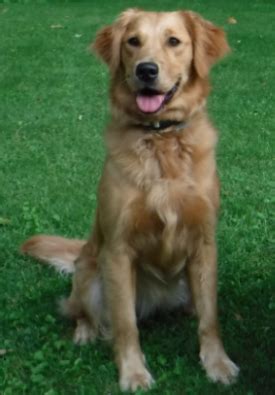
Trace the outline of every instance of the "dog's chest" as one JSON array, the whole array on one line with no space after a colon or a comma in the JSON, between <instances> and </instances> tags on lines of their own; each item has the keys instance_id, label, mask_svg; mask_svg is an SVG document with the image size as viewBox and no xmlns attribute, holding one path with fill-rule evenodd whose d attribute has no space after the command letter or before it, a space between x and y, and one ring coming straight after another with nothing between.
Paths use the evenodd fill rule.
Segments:
<instances>
[{"instance_id":1,"label":"dog's chest","mask_svg":"<svg viewBox=\"0 0 275 395\"><path fill-rule=\"evenodd\" d=\"M142 160L139 161L140 176L139 181L141 185L136 198L132 203L130 211L131 215L131 231L129 235L131 243L140 254L145 255L146 261L155 261L160 265L164 266L169 262L182 262L182 258L188 254L188 241L191 232L203 222L207 213L207 204L197 186L193 176L192 155L190 146L184 145L180 139L174 138L169 139L157 138L152 143L149 154L146 150L140 152Z\"/></svg>"},{"instance_id":2,"label":"dog's chest","mask_svg":"<svg viewBox=\"0 0 275 395\"><path fill-rule=\"evenodd\" d=\"M175 181L168 182L164 181L159 181L156 185L151 187L150 191L146 194L141 195L133 204L131 210L131 231L129 234L131 244L137 252L143 262L147 262L151 264L163 267L169 266L169 270L171 274L179 272L184 267L185 257L189 255L190 243L194 230L201 222L205 212L204 202L197 192L190 187L186 191L184 185L179 184Z\"/></svg>"}]
</instances>

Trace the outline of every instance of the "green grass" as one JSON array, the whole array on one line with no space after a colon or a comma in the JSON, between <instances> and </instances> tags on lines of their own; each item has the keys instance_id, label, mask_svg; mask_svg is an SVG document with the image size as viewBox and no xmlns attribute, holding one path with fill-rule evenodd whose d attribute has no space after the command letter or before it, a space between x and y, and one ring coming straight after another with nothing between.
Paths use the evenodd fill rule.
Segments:
<instances>
[{"instance_id":1,"label":"green grass","mask_svg":"<svg viewBox=\"0 0 275 395\"><path fill-rule=\"evenodd\" d=\"M80 348L71 343L72 325L58 316L56 309L56 298L69 292L71 280L59 276L50 269L18 255L18 246L29 235L39 232L84 237L88 234L96 203L96 190L104 157L102 134L108 115L107 102L108 77L106 68L87 53L88 44L100 26L111 21L118 12L129 6L168 10L184 7L198 11L226 29L233 51L231 56L215 68L212 75L213 91L208 108L220 131L220 141L217 158L222 182L222 208L218 232L219 254L219 294L220 316L226 349L241 368L240 379L234 387L227 388L209 383L199 365L196 321L174 314L153 319L142 325L141 340L151 370L157 381L150 394L166 395L211 394L270 395L275 393L274 331L274 239L271 234L273 197L271 192L274 173L275 77L275 33L274 24L275 4L273 0L234 0L138 1L102 1L85 3L49 2L42 1L26 5L6 1L0 8L0 260L0 349L8 351L0 360L0 394L55 395L59 394L118 395L117 375L110 346L101 342ZM229 16L236 17L238 24L226 24ZM51 28L55 24L63 28Z\"/></svg>"}]
</instances>

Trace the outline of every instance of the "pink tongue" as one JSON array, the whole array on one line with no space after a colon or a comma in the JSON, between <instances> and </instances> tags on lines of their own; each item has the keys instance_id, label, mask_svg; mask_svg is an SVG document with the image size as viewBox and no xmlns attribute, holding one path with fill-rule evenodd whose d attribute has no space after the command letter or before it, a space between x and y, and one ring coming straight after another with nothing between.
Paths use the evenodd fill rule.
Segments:
<instances>
[{"instance_id":1,"label":"pink tongue","mask_svg":"<svg viewBox=\"0 0 275 395\"><path fill-rule=\"evenodd\" d=\"M165 94L160 94L158 95L148 96L142 95L138 95L136 99L136 100L138 107L142 112L147 113L152 113L158 111L161 107L163 103L165 98Z\"/></svg>"}]
</instances>

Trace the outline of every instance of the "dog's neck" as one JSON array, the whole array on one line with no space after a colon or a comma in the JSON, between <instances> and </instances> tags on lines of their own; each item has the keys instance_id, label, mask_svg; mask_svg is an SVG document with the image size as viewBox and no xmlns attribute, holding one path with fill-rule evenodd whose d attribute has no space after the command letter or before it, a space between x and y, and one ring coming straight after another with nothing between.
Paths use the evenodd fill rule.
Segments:
<instances>
[{"instance_id":1,"label":"dog's neck","mask_svg":"<svg viewBox=\"0 0 275 395\"><path fill-rule=\"evenodd\" d=\"M169 132L173 131L174 132L180 132L187 127L188 123L188 122L184 121L168 120L159 120L161 121L149 122L143 122L134 124L134 126L136 126L141 129L146 133L156 133L160 134Z\"/></svg>"}]
</instances>

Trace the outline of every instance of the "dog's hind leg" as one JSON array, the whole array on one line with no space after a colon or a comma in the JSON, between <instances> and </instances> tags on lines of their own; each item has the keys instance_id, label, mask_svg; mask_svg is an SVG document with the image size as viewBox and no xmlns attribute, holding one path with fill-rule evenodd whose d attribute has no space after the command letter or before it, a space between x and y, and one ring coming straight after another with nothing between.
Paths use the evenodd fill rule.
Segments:
<instances>
[{"instance_id":1,"label":"dog's hind leg","mask_svg":"<svg viewBox=\"0 0 275 395\"><path fill-rule=\"evenodd\" d=\"M111 337L109 326L108 312L106 306L105 299L103 293L102 278L94 255L90 245L88 243L83 249L79 257L75 263L75 272L73 276L73 282L71 294L69 298L62 302L61 309L64 314L75 320L77 324L74 335L74 342L78 344L84 344L90 341L94 341L98 334L105 339Z\"/></svg>"}]
</instances>

